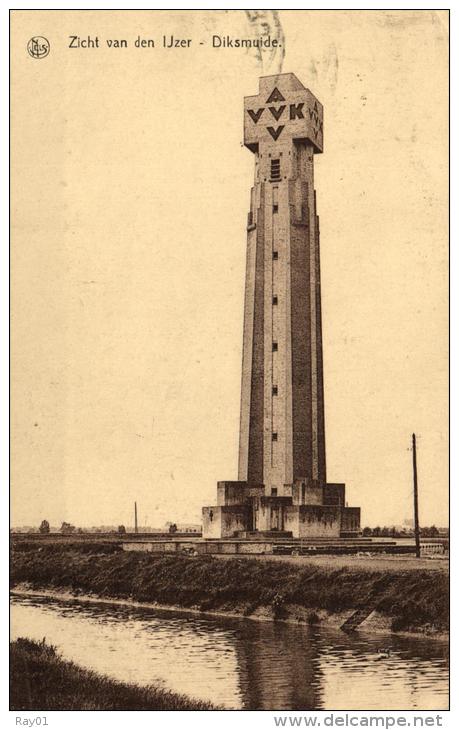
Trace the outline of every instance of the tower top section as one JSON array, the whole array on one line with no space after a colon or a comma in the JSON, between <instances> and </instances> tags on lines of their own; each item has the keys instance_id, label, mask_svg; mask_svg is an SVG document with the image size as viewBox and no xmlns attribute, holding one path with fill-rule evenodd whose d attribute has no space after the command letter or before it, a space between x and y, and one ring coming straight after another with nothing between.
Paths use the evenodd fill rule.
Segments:
<instances>
[{"instance_id":1,"label":"tower top section","mask_svg":"<svg viewBox=\"0 0 459 730\"><path fill-rule=\"evenodd\" d=\"M244 97L244 144L253 152L257 152L260 144L271 146L290 140L306 141L312 144L316 153L323 152L323 106L309 90L308 91L292 72L276 75L261 77L259 81L259 95Z\"/></svg>"}]
</instances>

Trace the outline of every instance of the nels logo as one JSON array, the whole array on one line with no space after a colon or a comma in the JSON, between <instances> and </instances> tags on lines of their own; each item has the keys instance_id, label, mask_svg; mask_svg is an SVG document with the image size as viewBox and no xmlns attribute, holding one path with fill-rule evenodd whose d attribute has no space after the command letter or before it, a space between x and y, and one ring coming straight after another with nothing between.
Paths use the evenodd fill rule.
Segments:
<instances>
[{"instance_id":1,"label":"nels logo","mask_svg":"<svg viewBox=\"0 0 459 730\"><path fill-rule=\"evenodd\" d=\"M293 104L289 104L288 116L289 120L304 119L307 112L313 126L313 130L316 140L319 133L323 131L323 124L319 117L318 107L315 101L313 109L304 110L304 102ZM269 111L275 121L279 121L284 114L287 105L283 104L276 109L274 106L263 107L256 110L248 109L247 112L254 124L258 124L264 112ZM275 88L267 100L265 104L278 104L286 101L277 88ZM265 128L276 142L286 125L280 125L276 128L269 126Z\"/></svg>"},{"instance_id":2,"label":"nels logo","mask_svg":"<svg viewBox=\"0 0 459 730\"><path fill-rule=\"evenodd\" d=\"M45 58L49 54L50 50L50 44L48 40L44 37L40 36L33 36L29 41L27 45L27 50L30 56L35 59L40 59Z\"/></svg>"}]
</instances>

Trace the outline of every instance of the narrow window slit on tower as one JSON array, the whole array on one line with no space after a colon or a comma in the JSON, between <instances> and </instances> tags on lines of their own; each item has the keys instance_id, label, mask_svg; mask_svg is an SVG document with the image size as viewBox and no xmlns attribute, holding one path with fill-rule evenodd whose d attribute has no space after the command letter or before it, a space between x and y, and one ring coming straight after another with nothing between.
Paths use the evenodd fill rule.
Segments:
<instances>
[{"instance_id":1,"label":"narrow window slit on tower","mask_svg":"<svg viewBox=\"0 0 459 730\"><path fill-rule=\"evenodd\" d=\"M272 300L272 304L275 306L278 305L278 298L277 296L273 296Z\"/></svg>"},{"instance_id":2,"label":"narrow window slit on tower","mask_svg":"<svg viewBox=\"0 0 459 730\"><path fill-rule=\"evenodd\" d=\"M276 385L275 384L272 388L272 394L273 396L277 396L278 394L278 386Z\"/></svg>"},{"instance_id":3,"label":"narrow window slit on tower","mask_svg":"<svg viewBox=\"0 0 459 730\"><path fill-rule=\"evenodd\" d=\"M272 435L272 440L273 442L277 442L278 438L278 434L275 432L273 432Z\"/></svg>"},{"instance_id":4,"label":"narrow window slit on tower","mask_svg":"<svg viewBox=\"0 0 459 730\"><path fill-rule=\"evenodd\" d=\"M273 213L278 213L278 204L273 204Z\"/></svg>"},{"instance_id":5,"label":"narrow window slit on tower","mask_svg":"<svg viewBox=\"0 0 459 730\"><path fill-rule=\"evenodd\" d=\"M273 251L273 260L278 260L278 253L277 251Z\"/></svg>"},{"instance_id":6,"label":"narrow window slit on tower","mask_svg":"<svg viewBox=\"0 0 459 730\"><path fill-rule=\"evenodd\" d=\"M271 159L271 180L273 181L277 181L281 180L280 163L280 159Z\"/></svg>"},{"instance_id":7,"label":"narrow window slit on tower","mask_svg":"<svg viewBox=\"0 0 459 730\"><path fill-rule=\"evenodd\" d=\"M277 342L273 342L272 346L272 350L273 352L277 352L278 350L278 344Z\"/></svg>"}]
</instances>

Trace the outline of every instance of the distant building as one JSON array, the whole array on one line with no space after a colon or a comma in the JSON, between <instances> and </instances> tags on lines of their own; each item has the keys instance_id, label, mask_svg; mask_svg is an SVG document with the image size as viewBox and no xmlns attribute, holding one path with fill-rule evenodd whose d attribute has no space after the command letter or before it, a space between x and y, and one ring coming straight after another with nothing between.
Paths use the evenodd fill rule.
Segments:
<instances>
[{"instance_id":1,"label":"distant building","mask_svg":"<svg viewBox=\"0 0 459 730\"><path fill-rule=\"evenodd\" d=\"M202 532L202 528L201 524L200 524L177 523L177 532L182 533L196 533L200 534Z\"/></svg>"}]
</instances>

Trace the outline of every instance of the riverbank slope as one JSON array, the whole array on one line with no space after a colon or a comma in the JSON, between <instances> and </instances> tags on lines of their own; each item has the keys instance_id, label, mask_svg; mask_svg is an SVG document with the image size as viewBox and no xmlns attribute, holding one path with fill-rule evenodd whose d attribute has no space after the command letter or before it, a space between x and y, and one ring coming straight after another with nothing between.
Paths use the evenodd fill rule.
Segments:
<instances>
[{"instance_id":1,"label":"riverbank slope","mask_svg":"<svg viewBox=\"0 0 459 730\"><path fill-rule=\"evenodd\" d=\"M10 644L10 710L29 710L40 711L63 710L211 710L219 709L210 703L199 701L156 687L144 688L116 681L80 667L72 662L63 660L51 645L20 638Z\"/></svg>"},{"instance_id":2,"label":"riverbank slope","mask_svg":"<svg viewBox=\"0 0 459 730\"><path fill-rule=\"evenodd\" d=\"M67 591L76 596L84 594L107 599L120 599L153 604L275 620L295 620L315 623L335 617L342 621L359 607L372 606L389 630L438 634L448 631L449 616L448 575L437 570L393 570L348 568L280 561L264 561L245 558L232 558L221 560L208 556L162 555L148 553L124 552L116 545L73 544L65 545L42 545L24 543L12 549L11 586L27 586L35 590Z\"/></svg>"}]
</instances>

